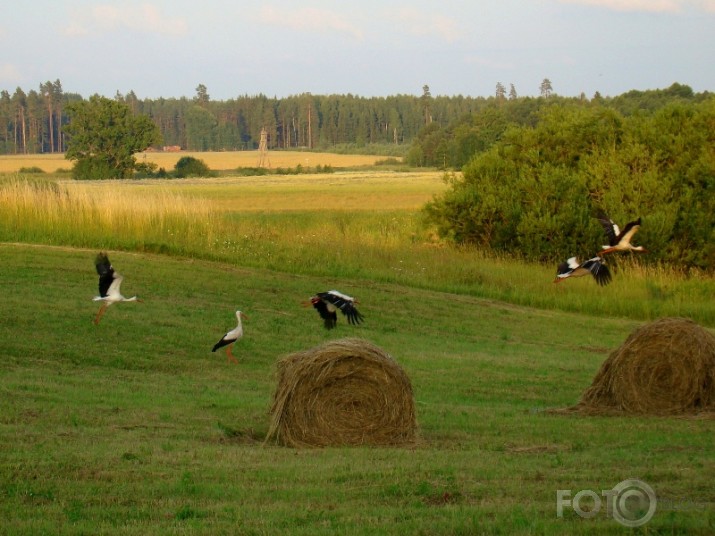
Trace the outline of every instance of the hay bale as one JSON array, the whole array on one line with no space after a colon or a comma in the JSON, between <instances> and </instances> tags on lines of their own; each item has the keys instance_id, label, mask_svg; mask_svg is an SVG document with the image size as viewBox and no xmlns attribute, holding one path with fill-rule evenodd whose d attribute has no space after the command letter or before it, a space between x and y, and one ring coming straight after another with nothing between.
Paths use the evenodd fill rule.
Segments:
<instances>
[{"instance_id":1,"label":"hay bale","mask_svg":"<svg viewBox=\"0 0 715 536\"><path fill-rule=\"evenodd\" d=\"M414 442L416 426L414 399L410 380L398 363L389 355L368 341L355 338L344 338L287 356L278 362L278 382L271 409L271 423L266 441L273 440L285 446L296 447L313 447L347 445L400 445Z\"/></svg>"},{"instance_id":2,"label":"hay bale","mask_svg":"<svg viewBox=\"0 0 715 536\"><path fill-rule=\"evenodd\" d=\"M602 365L591 386L584 392L578 405L571 409L588 413L598 413L621 412L637 414L670 415L715 411L715 336L690 320L679 318L664 318L636 329L619 348L614 351Z\"/></svg>"}]
</instances>

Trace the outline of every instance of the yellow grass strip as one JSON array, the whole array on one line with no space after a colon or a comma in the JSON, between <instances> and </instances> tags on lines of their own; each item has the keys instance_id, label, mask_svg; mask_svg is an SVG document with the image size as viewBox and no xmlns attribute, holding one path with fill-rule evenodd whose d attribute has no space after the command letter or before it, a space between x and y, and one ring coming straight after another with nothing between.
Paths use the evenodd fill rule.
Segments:
<instances>
[{"instance_id":1,"label":"yellow grass strip","mask_svg":"<svg viewBox=\"0 0 715 536\"><path fill-rule=\"evenodd\" d=\"M442 178L441 172L427 172L403 173L367 171L326 174L292 175L276 175L245 177L231 177L204 179L101 181L63 181L63 185L71 191L82 192L109 190L118 196L126 192L135 197L148 197L170 193L184 198L200 200L218 211L269 211L273 212L331 210L417 210L447 187Z\"/></svg>"},{"instance_id":2,"label":"yellow grass strip","mask_svg":"<svg viewBox=\"0 0 715 536\"><path fill-rule=\"evenodd\" d=\"M203 160L211 170L228 170L240 167L257 167L259 159L259 151L194 152L159 152L153 151L136 154L138 162L154 163L168 171L173 169L180 158L188 156ZM370 166L385 158L384 156L364 155L346 155L297 151L268 151L268 157L271 168L294 168L298 165L313 168L327 165L337 168L363 166ZM0 155L0 173L9 173L16 172L23 168L37 167L48 173L54 172L59 169L70 170L73 163L65 159L62 153L54 154L28 155Z\"/></svg>"},{"instance_id":3,"label":"yellow grass strip","mask_svg":"<svg viewBox=\"0 0 715 536\"><path fill-rule=\"evenodd\" d=\"M42 154L38 155L0 155L0 173L12 173L17 172L22 168L26 168L37 167L48 173L56 172L58 169L67 170L71 169L73 163L65 159L63 154Z\"/></svg>"}]
</instances>

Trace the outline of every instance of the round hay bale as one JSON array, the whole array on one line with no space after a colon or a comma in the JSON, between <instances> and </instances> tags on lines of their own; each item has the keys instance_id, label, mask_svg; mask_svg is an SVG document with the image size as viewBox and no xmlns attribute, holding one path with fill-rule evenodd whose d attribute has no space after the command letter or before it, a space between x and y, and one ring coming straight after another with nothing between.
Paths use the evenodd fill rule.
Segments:
<instances>
[{"instance_id":1,"label":"round hay bale","mask_svg":"<svg viewBox=\"0 0 715 536\"><path fill-rule=\"evenodd\" d=\"M314 447L348 445L403 445L414 441L416 426L414 396L409 378L397 362L380 348L363 339L345 338L289 355L278 362L278 382L271 409L271 424L266 440L274 440L279 444L292 447Z\"/></svg>"},{"instance_id":2,"label":"round hay bale","mask_svg":"<svg viewBox=\"0 0 715 536\"><path fill-rule=\"evenodd\" d=\"M619 412L638 414L667 415L696 413L715 410L715 336L690 320L679 318L664 318L636 329L619 348L614 351L602 365L591 386L584 392L578 405L573 409L590 413Z\"/></svg>"}]
</instances>

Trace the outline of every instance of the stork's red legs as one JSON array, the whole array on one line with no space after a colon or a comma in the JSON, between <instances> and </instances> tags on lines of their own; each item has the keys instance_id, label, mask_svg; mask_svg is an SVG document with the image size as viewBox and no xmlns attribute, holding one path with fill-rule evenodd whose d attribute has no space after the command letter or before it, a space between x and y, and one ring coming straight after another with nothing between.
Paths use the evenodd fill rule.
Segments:
<instances>
[{"instance_id":1,"label":"stork's red legs","mask_svg":"<svg viewBox=\"0 0 715 536\"><path fill-rule=\"evenodd\" d=\"M231 351L231 346L233 345L228 345L227 347L226 345L227 362L231 362L238 363L238 361Z\"/></svg>"},{"instance_id":2,"label":"stork's red legs","mask_svg":"<svg viewBox=\"0 0 715 536\"><path fill-rule=\"evenodd\" d=\"M108 307L106 303L104 303L100 308L93 322L97 326L100 320L107 308Z\"/></svg>"}]
</instances>

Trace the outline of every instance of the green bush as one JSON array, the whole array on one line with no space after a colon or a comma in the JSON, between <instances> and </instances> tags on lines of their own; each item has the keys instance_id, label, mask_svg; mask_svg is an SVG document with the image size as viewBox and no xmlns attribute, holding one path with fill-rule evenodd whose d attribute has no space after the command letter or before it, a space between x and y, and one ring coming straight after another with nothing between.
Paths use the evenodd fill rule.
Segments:
<instances>
[{"instance_id":1,"label":"green bush","mask_svg":"<svg viewBox=\"0 0 715 536\"><path fill-rule=\"evenodd\" d=\"M30 167L21 167L18 172L20 173L29 174L42 174L46 173L40 168L36 166L32 166Z\"/></svg>"},{"instance_id":2,"label":"green bush","mask_svg":"<svg viewBox=\"0 0 715 536\"><path fill-rule=\"evenodd\" d=\"M334 169L331 165L327 164L322 166L321 165L317 165L315 169L315 172L319 174L330 174L334 173Z\"/></svg>"},{"instance_id":3,"label":"green bush","mask_svg":"<svg viewBox=\"0 0 715 536\"><path fill-rule=\"evenodd\" d=\"M188 156L183 156L176 164L174 174L176 178L197 177L209 177L216 176L205 163L203 160Z\"/></svg>"},{"instance_id":4,"label":"green bush","mask_svg":"<svg viewBox=\"0 0 715 536\"><path fill-rule=\"evenodd\" d=\"M239 167L235 170L235 174L239 176L261 176L269 174L270 170L266 168L260 167Z\"/></svg>"},{"instance_id":5,"label":"green bush","mask_svg":"<svg viewBox=\"0 0 715 536\"><path fill-rule=\"evenodd\" d=\"M75 180L97 180L122 178L122 170L112 166L104 159L96 157L87 157L83 159L76 160L72 170L72 175Z\"/></svg>"},{"instance_id":6,"label":"green bush","mask_svg":"<svg viewBox=\"0 0 715 536\"><path fill-rule=\"evenodd\" d=\"M487 151L476 155L463 169L463 180L448 175L451 188L426 206L427 220L436 225L440 235L461 244L475 244L499 251L506 251L533 260L555 260L595 254L605 242L602 230L593 216L602 210L621 226L640 216L644 222L634 242L645 246L650 253L642 258L650 262L662 261L689 268L715 269L715 151L715 97L701 103L674 103L646 116L624 116L610 108L557 105L543 110L535 127L513 127Z\"/></svg>"}]
</instances>

